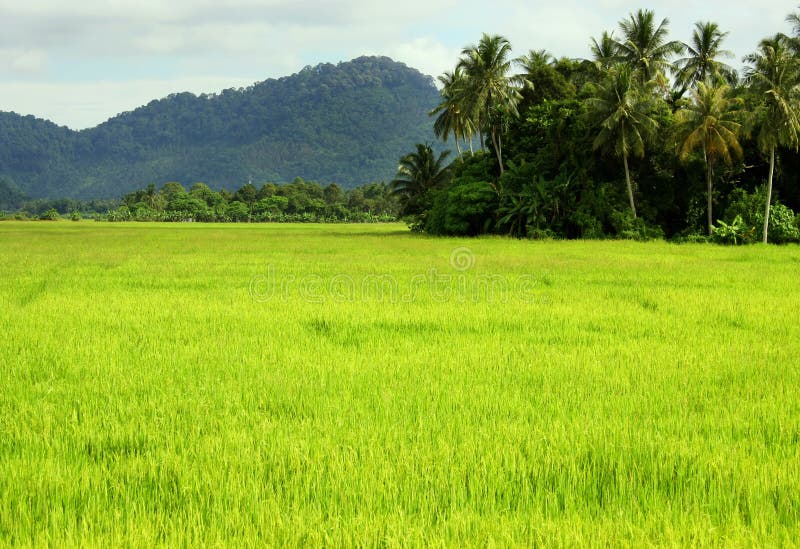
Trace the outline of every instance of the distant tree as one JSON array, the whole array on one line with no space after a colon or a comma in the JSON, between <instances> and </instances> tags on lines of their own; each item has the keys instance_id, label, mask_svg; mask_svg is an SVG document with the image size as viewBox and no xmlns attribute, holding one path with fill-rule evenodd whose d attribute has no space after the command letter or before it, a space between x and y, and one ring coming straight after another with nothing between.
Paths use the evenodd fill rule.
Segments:
<instances>
[{"instance_id":1,"label":"distant tree","mask_svg":"<svg viewBox=\"0 0 800 549\"><path fill-rule=\"evenodd\" d=\"M692 100L677 113L677 131L681 141L678 152L681 159L685 160L697 149L701 149L706 166L707 210L707 225L708 235L712 236L713 218L713 184L715 163L719 160L730 166L735 159L742 158L743 151L738 139L742 127L739 121L743 101L739 98L730 98L730 87L726 85L714 86L700 80L692 93Z\"/></svg>"},{"instance_id":2,"label":"distant tree","mask_svg":"<svg viewBox=\"0 0 800 549\"><path fill-rule=\"evenodd\" d=\"M644 157L645 143L656 131L659 123L651 116L652 104L652 97L646 85L637 84L636 72L628 65L620 65L609 70L605 79L595 88L595 96L588 99L588 105L599 124L599 131L592 146L596 150L609 151L623 160L629 203L634 219L637 215L628 160L631 156Z\"/></svg>"},{"instance_id":3,"label":"distant tree","mask_svg":"<svg viewBox=\"0 0 800 549\"><path fill-rule=\"evenodd\" d=\"M277 186L273 183L266 183L260 188L256 197L260 200L265 198L270 197L275 195L277 191Z\"/></svg>"},{"instance_id":4,"label":"distant tree","mask_svg":"<svg viewBox=\"0 0 800 549\"><path fill-rule=\"evenodd\" d=\"M180 183L174 182L168 182L163 185L160 191L165 197L168 202L172 201L176 195L187 193L185 189Z\"/></svg>"},{"instance_id":5,"label":"distant tree","mask_svg":"<svg viewBox=\"0 0 800 549\"><path fill-rule=\"evenodd\" d=\"M792 35L794 39L791 41L791 45L797 50L798 42L798 38L800 38L800 12L793 12L786 16L786 21L792 25Z\"/></svg>"},{"instance_id":6,"label":"distant tree","mask_svg":"<svg viewBox=\"0 0 800 549\"><path fill-rule=\"evenodd\" d=\"M497 159L501 176L504 170L502 155L502 121L505 116L518 116L517 104L521 98L520 92L513 84L510 72L512 64L511 53L511 45L507 39L498 35L491 36L484 33L478 44L463 49L458 65L464 72L467 78L467 104L475 106L479 113L479 126L488 128Z\"/></svg>"},{"instance_id":7,"label":"distant tree","mask_svg":"<svg viewBox=\"0 0 800 549\"><path fill-rule=\"evenodd\" d=\"M434 124L434 132L436 136L441 138L446 142L449 136L453 136L458 154L462 155L459 140L468 141L472 152L472 136L475 132L476 118L475 106L470 104L468 92L468 82L461 68L457 67L453 72L446 72L437 78L442 85L441 93L442 101L429 114L436 117Z\"/></svg>"},{"instance_id":8,"label":"distant tree","mask_svg":"<svg viewBox=\"0 0 800 549\"><path fill-rule=\"evenodd\" d=\"M393 194L399 198L401 206L401 215L412 215L419 214L427 204L426 200L430 191L443 187L449 180L451 176L451 166L445 163L450 151L444 151L437 157L429 144L417 144L415 151L402 157L399 164L396 178L390 184Z\"/></svg>"},{"instance_id":9,"label":"distant tree","mask_svg":"<svg viewBox=\"0 0 800 549\"><path fill-rule=\"evenodd\" d=\"M732 67L719 60L719 58L730 58L734 56L730 51L722 49L722 43L729 33L721 31L715 22L697 22L693 31L691 44L684 44L687 56L676 61L676 84L684 90L697 86L698 83L721 79L732 84L736 79L736 70Z\"/></svg>"},{"instance_id":10,"label":"distant tree","mask_svg":"<svg viewBox=\"0 0 800 549\"><path fill-rule=\"evenodd\" d=\"M244 185L239 189L235 192L233 200L234 199L249 205L253 203L257 200L257 196L258 192L254 186L250 183Z\"/></svg>"},{"instance_id":11,"label":"distant tree","mask_svg":"<svg viewBox=\"0 0 800 549\"><path fill-rule=\"evenodd\" d=\"M331 183L323 189L324 200L328 205L332 205L342 203L345 201L345 195L341 188L335 183Z\"/></svg>"},{"instance_id":12,"label":"distant tree","mask_svg":"<svg viewBox=\"0 0 800 549\"><path fill-rule=\"evenodd\" d=\"M547 50L532 50L514 61L522 71L516 78L520 85L521 93L520 111L524 112L530 105L538 104L546 100L552 100L568 98L575 95L575 86L566 77L556 70L555 66L556 60Z\"/></svg>"},{"instance_id":13,"label":"distant tree","mask_svg":"<svg viewBox=\"0 0 800 549\"><path fill-rule=\"evenodd\" d=\"M592 54L591 62L595 65L596 69L600 71L605 71L609 69L620 60L617 40L614 39L613 32L604 31L599 39L591 38L590 50Z\"/></svg>"},{"instance_id":14,"label":"distant tree","mask_svg":"<svg viewBox=\"0 0 800 549\"><path fill-rule=\"evenodd\" d=\"M647 82L653 79L659 73L665 73L670 66L669 61L671 56L683 53L684 45L679 41L668 41L669 20L665 18L656 26L654 11L640 9L629 15L628 19L623 19L619 24L623 39L617 41L617 54L621 60L634 69L642 82Z\"/></svg>"},{"instance_id":15,"label":"distant tree","mask_svg":"<svg viewBox=\"0 0 800 549\"><path fill-rule=\"evenodd\" d=\"M762 40L757 51L745 57L745 61L749 64L745 71L745 78L751 89L757 96L759 101L756 114L759 128L757 135L757 142L762 151L769 154L769 169L762 241L766 244L768 236L776 150L777 146L785 146L797 150L800 140L800 68L797 57L791 50L788 39L782 35L777 35L772 38Z\"/></svg>"},{"instance_id":16,"label":"distant tree","mask_svg":"<svg viewBox=\"0 0 800 549\"><path fill-rule=\"evenodd\" d=\"M190 189L189 194L194 197L204 201L210 208L216 208L220 205L225 202L220 193L214 191L204 183L195 183Z\"/></svg>"},{"instance_id":17,"label":"distant tree","mask_svg":"<svg viewBox=\"0 0 800 549\"><path fill-rule=\"evenodd\" d=\"M227 205L226 213L227 217L232 221L237 222L244 222L249 220L249 211L248 207L245 203L238 201L234 201Z\"/></svg>"}]
</instances>

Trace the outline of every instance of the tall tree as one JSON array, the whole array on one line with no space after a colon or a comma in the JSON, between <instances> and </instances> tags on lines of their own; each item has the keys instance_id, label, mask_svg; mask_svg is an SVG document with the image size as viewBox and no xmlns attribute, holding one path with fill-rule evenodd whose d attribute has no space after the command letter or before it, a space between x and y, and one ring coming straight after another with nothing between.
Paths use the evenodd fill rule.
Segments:
<instances>
[{"instance_id":1,"label":"tall tree","mask_svg":"<svg viewBox=\"0 0 800 549\"><path fill-rule=\"evenodd\" d=\"M472 137L475 125L475 116L466 97L467 81L461 68L457 67L453 72L446 72L437 78L442 85L441 94L442 100L439 105L429 113L432 117L438 115L434 123L434 132L437 137L442 137L445 142L449 135L453 135L459 156L461 155L459 140L469 141L470 149L472 151Z\"/></svg>"},{"instance_id":2,"label":"tall tree","mask_svg":"<svg viewBox=\"0 0 800 549\"><path fill-rule=\"evenodd\" d=\"M719 58L732 58L733 54L729 51L722 49L722 43L729 33L720 31L718 24L713 22L697 22L693 31L691 44L684 44L687 56L676 61L675 65L677 70L675 75L676 83L684 91L700 82L707 82L711 79L717 79L721 78L730 83L734 82L736 78L736 70L732 67L719 60Z\"/></svg>"},{"instance_id":3,"label":"tall tree","mask_svg":"<svg viewBox=\"0 0 800 549\"><path fill-rule=\"evenodd\" d=\"M545 100L552 100L575 96L576 89L574 85L562 74L555 68L556 60L547 50L530 50L528 54L521 56L514 61L522 72L513 77L513 81L520 86L522 99L517 109L524 114L525 108L533 104L538 104Z\"/></svg>"},{"instance_id":4,"label":"tall tree","mask_svg":"<svg viewBox=\"0 0 800 549\"><path fill-rule=\"evenodd\" d=\"M399 198L403 215L413 215L421 213L427 205L426 201L429 191L443 187L449 180L452 174L451 166L445 163L451 151L445 151L436 156L430 144L417 144L415 151L407 154L400 159L396 178L390 182L391 193Z\"/></svg>"},{"instance_id":5,"label":"tall tree","mask_svg":"<svg viewBox=\"0 0 800 549\"><path fill-rule=\"evenodd\" d=\"M713 221L713 189L714 169L716 162L720 160L729 166L733 164L734 158L742 158L743 152L738 139L742 126L737 119L741 113L742 99L729 97L730 87L726 85L713 85L700 81L692 92L692 100L688 103L676 114L677 124L676 130L680 140L678 152L680 158L685 161L696 149L701 148L706 167L707 201L707 228L709 237L712 233Z\"/></svg>"},{"instance_id":6,"label":"tall tree","mask_svg":"<svg viewBox=\"0 0 800 549\"><path fill-rule=\"evenodd\" d=\"M786 16L786 21L792 24L793 30L793 35L796 37L800 37L800 12L794 12Z\"/></svg>"},{"instance_id":7,"label":"tall tree","mask_svg":"<svg viewBox=\"0 0 800 549\"><path fill-rule=\"evenodd\" d=\"M619 61L619 51L618 44L614 37L613 32L604 31L599 40L593 37L591 41L590 49L592 54L592 61L599 70L606 70Z\"/></svg>"},{"instance_id":8,"label":"tall tree","mask_svg":"<svg viewBox=\"0 0 800 549\"><path fill-rule=\"evenodd\" d=\"M651 83L640 84L636 72L628 65L620 65L609 70L604 81L597 85L594 96L588 99L588 105L598 122L600 129L592 145L595 150L609 151L623 160L628 197L633 217L637 217L629 165L629 157L644 157L645 143L658 129L658 122L651 116L652 104Z\"/></svg>"},{"instance_id":9,"label":"tall tree","mask_svg":"<svg viewBox=\"0 0 800 549\"><path fill-rule=\"evenodd\" d=\"M464 72L467 77L468 86L466 90L468 104L475 105L479 112L479 126L488 128L497 158L501 175L504 170L502 158L502 146L501 135L503 117L508 116L518 116L517 104L521 98L519 90L515 87L510 74L512 63L510 58L511 46L507 39L498 35L489 35L484 33L478 44L463 49L458 65Z\"/></svg>"},{"instance_id":10,"label":"tall tree","mask_svg":"<svg viewBox=\"0 0 800 549\"><path fill-rule=\"evenodd\" d=\"M622 40L617 41L617 50L619 58L637 71L643 83L652 79L660 72L664 74L670 66L669 59L674 55L682 54L684 47L680 41L668 41L669 20L665 18L656 26L655 21L655 16L653 11L640 9L619 23L622 34Z\"/></svg>"},{"instance_id":11,"label":"tall tree","mask_svg":"<svg viewBox=\"0 0 800 549\"><path fill-rule=\"evenodd\" d=\"M744 61L749 64L745 69L745 78L752 91L757 94L759 104L756 113L759 128L757 138L760 149L769 155L769 170L762 240L767 243L775 163L776 147L783 146L797 149L800 144L800 65L790 46L788 38L782 35L777 35L771 38L762 40L757 51L745 57Z\"/></svg>"}]
</instances>

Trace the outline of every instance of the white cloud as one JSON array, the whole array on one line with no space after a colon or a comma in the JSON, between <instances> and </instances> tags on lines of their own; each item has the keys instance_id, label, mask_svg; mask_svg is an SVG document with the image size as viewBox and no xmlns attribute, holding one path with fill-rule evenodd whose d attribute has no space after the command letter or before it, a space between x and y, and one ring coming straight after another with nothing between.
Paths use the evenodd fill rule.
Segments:
<instances>
[{"instance_id":1,"label":"white cloud","mask_svg":"<svg viewBox=\"0 0 800 549\"><path fill-rule=\"evenodd\" d=\"M387 55L434 76L452 68L462 47L479 40L481 32L505 34L512 42L515 56L542 47L557 56L586 57L590 37L616 28L619 20L642 5L619 0L602 0L590 4L576 0L494 0L407 0L403 2L370 0L319 0L314 2L291 0L85 0L73 3L62 0L0 0L0 109L28 112L80 127L95 124L114 114L178 90L211 91L289 74L308 64L343 61L365 54ZM726 46L735 53L737 60L754 49L761 38L788 28L783 19L794 6L772 0L755 4L745 0L709 0L705 3L655 0L648 7L659 17L670 17L672 38L687 41L696 20L713 20L730 33Z\"/></svg>"},{"instance_id":2,"label":"white cloud","mask_svg":"<svg viewBox=\"0 0 800 549\"><path fill-rule=\"evenodd\" d=\"M437 76L454 65L460 52L460 48L448 47L430 37L421 37L409 41L390 46L383 52L376 51L375 54L386 55L411 67L415 68L428 75Z\"/></svg>"},{"instance_id":3,"label":"white cloud","mask_svg":"<svg viewBox=\"0 0 800 549\"><path fill-rule=\"evenodd\" d=\"M0 73L4 72L19 73L37 73L45 67L47 60L47 54L45 50L41 49L30 49L6 48L0 50Z\"/></svg>"}]
</instances>

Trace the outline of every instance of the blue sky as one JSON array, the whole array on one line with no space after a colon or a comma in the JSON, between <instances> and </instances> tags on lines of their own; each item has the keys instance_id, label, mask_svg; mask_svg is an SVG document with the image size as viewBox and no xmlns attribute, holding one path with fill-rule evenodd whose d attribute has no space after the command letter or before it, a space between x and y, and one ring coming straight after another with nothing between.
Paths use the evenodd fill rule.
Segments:
<instances>
[{"instance_id":1,"label":"blue sky","mask_svg":"<svg viewBox=\"0 0 800 549\"><path fill-rule=\"evenodd\" d=\"M516 54L543 48L558 56L587 57L589 38L617 27L618 21L643 4L610 0L588 3L571 0L539 2L507 0L484 1L408 0L382 3L368 0L334 0L313 2L274 0L87 0L76 2L48 0L0 0L0 110L31 114L77 129L93 126L114 115L177 91L214 92L296 72L306 65L347 60L366 54L387 55L434 76L453 67L461 48L476 41L483 32L503 34L511 40ZM754 50L759 40L778 31L789 32L784 16L798 7L794 3L708 0L703 2L656 1L644 6L655 11L658 18L669 17L672 38L688 42L695 20L713 20L730 33L725 46L736 54L731 63L737 67L742 56Z\"/></svg>"}]
</instances>

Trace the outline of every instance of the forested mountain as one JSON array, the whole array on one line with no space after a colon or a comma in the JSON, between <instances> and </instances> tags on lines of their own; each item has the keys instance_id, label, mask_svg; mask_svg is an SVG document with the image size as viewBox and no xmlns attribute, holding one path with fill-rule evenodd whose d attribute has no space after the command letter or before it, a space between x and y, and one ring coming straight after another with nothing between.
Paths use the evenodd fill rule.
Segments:
<instances>
[{"instance_id":1,"label":"forested mountain","mask_svg":"<svg viewBox=\"0 0 800 549\"><path fill-rule=\"evenodd\" d=\"M217 94L178 93L117 116L96 127L77 132L34 117L0 111L0 178L5 179L4 188L33 197L111 198L155 182L177 181L187 184L202 181L216 188L238 188L250 178L256 183L292 181L297 176L323 183L336 182L345 188L394 176L398 153L407 143L433 140L432 122L427 113L438 101L438 93L431 78L386 57L362 57L349 62L308 67L291 76L263 81L245 89L230 89Z\"/></svg>"}]
</instances>

